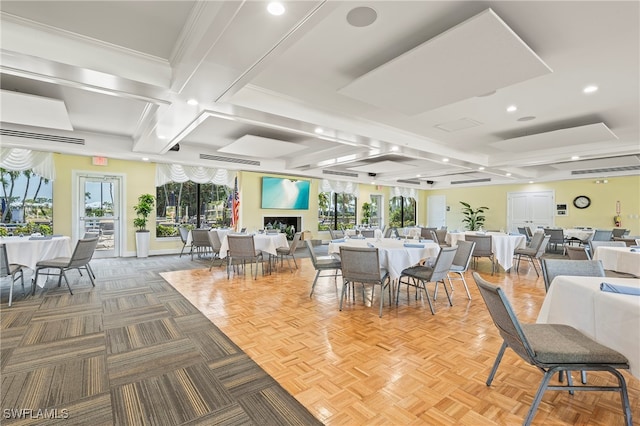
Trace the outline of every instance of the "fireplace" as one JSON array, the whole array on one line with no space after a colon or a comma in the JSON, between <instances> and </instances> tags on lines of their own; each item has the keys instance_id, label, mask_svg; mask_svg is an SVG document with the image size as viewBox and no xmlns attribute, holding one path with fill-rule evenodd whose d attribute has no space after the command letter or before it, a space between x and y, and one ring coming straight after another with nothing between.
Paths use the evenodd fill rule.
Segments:
<instances>
[{"instance_id":1,"label":"fireplace","mask_svg":"<svg viewBox=\"0 0 640 426\"><path fill-rule=\"evenodd\" d=\"M296 232L302 230L302 220L301 216L263 216L263 228L275 227L278 223L282 229L282 227L286 228L290 226L293 226Z\"/></svg>"}]
</instances>

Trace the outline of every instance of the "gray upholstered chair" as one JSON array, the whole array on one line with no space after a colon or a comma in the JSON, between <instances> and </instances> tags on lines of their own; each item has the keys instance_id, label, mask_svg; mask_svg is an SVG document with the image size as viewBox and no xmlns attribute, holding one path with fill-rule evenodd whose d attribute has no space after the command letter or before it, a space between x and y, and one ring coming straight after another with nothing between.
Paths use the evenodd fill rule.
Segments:
<instances>
[{"instance_id":1,"label":"gray upholstered chair","mask_svg":"<svg viewBox=\"0 0 640 426\"><path fill-rule=\"evenodd\" d=\"M12 303L13 289L15 282L20 278L24 295L24 275L23 266L16 264L11 264L9 263L5 244L0 244L0 278L11 277L11 286L10 288L8 306L10 307Z\"/></svg>"},{"instance_id":2,"label":"gray upholstered chair","mask_svg":"<svg viewBox=\"0 0 640 426\"><path fill-rule=\"evenodd\" d=\"M344 297L350 287L352 288L355 296L355 283L360 283L363 287L363 299L364 297L364 285L372 285L372 306L376 286L380 286L380 301L379 316L382 317L382 313L384 301L384 293L385 287L389 292L389 300L391 303L391 285L388 272L380 269L378 248L362 247L340 246L340 253L343 282L343 288L341 293L339 310L342 311Z\"/></svg>"},{"instance_id":3,"label":"gray upholstered chair","mask_svg":"<svg viewBox=\"0 0 640 426\"><path fill-rule=\"evenodd\" d=\"M513 253L517 257L516 266L516 272L519 272L519 266L522 256L526 257L528 261L532 264L538 277L540 275L537 269L535 262L536 258L539 261L545 250L551 237L550 235L546 235L538 231L532 238L529 247L517 249Z\"/></svg>"},{"instance_id":4,"label":"gray upholstered chair","mask_svg":"<svg viewBox=\"0 0 640 426\"><path fill-rule=\"evenodd\" d=\"M636 245L636 240L633 238L618 237L614 237L613 240L616 241L620 242L624 242L627 247L630 247Z\"/></svg>"},{"instance_id":5,"label":"gray upholstered chair","mask_svg":"<svg viewBox=\"0 0 640 426\"><path fill-rule=\"evenodd\" d=\"M360 233L361 235L366 238L375 238L375 230L371 229L364 229L360 231Z\"/></svg>"},{"instance_id":6,"label":"gray upholstered chair","mask_svg":"<svg viewBox=\"0 0 640 426\"><path fill-rule=\"evenodd\" d=\"M193 252L195 251L200 259L203 255L208 253L212 248L209 237L209 231L205 229L193 229L192 232L192 241L191 256L191 260L193 260Z\"/></svg>"},{"instance_id":7,"label":"gray upholstered chair","mask_svg":"<svg viewBox=\"0 0 640 426\"><path fill-rule=\"evenodd\" d=\"M565 249L568 256L570 260L590 260L589 252L585 246L574 246L566 245Z\"/></svg>"},{"instance_id":8,"label":"gray upholstered chair","mask_svg":"<svg viewBox=\"0 0 640 426\"><path fill-rule=\"evenodd\" d=\"M386 228L383 235L384 238L389 238L391 237L393 232L395 228L394 228L390 226Z\"/></svg>"},{"instance_id":9,"label":"gray upholstered chair","mask_svg":"<svg viewBox=\"0 0 640 426\"><path fill-rule=\"evenodd\" d=\"M550 238L547 245L552 246L554 251L557 251L559 245L563 248L566 241L564 235L564 229L549 228L545 228L543 233L550 236Z\"/></svg>"},{"instance_id":10,"label":"gray upholstered chair","mask_svg":"<svg viewBox=\"0 0 640 426\"><path fill-rule=\"evenodd\" d=\"M622 238L628 231L627 229L623 228L613 228L612 233L612 237L613 239L618 238Z\"/></svg>"},{"instance_id":11,"label":"gray upholstered chair","mask_svg":"<svg viewBox=\"0 0 640 426\"><path fill-rule=\"evenodd\" d=\"M626 247L626 243L622 241L609 241L591 240L593 241L589 241L589 247L590 257L594 258L593 257L598 246L599 247Z\"/></svg>"},{"instance_id":12,"label":"gray upholstered chair","mask_svg":"<svg viewBox=\"0 0 640 426\"><path fill-rule=\"evenodd\" d=\"M541 259L541 265L545 287L545 291L548 291L550 285L555 277L560 275L577 276L605 277L605 272L601 261L597 260L578 260L556 259Z\"/></svg>"},{"instance_id":13,"label":"gray upholstered chair","mask_svg":"<svg viewBox=\"0 0 640 426\"><path fill-rule=\"evenodd\" d=\"M449 246L446 242L447 229L438 229L433 232L433 235L435 235L434 241L440 245L442 247L447 247Z\"/></svg>"},{"instance_id":14,"label":"gray upholstered chair","mask_svg":"<svg viewBox=\"0 0 640 426\"><path fill-rule=\"evenodd\" d=\"M66 271L74 269L80 270L85 269L93 287L95 287L95 283L94 276L88 265L95 251L98 241L98 237L86 239L79 239L76 245L73 253L71 257L60 257L38 261L35 270L35 276L32 283L32 294L35 294L36 286L39 275L53 275L58 276L58 287L61 287L62 278L64 278L69 290L70 294L73 294L66 275ZM41 272L41 270L57 269L58 273Z\"/></svg>"},{"instance_id":15,"label":"gray upholstered chair","mask_svg":"<svg viewBox=\"0 0 640 426\"><path fill-rule=\"evenodd\" d=\"M344 238L345 234L346 233L342 230L337 230L329 229L331 239L337 239Z\"/></svg>"},{"instance_id":16,"label":"gray upholstered chair","mask_svg":"<svg viewBox=\"0 0 640 426\"><path fill-rule=\"evenodd\" d=\"M310 240L304 240L309 251L313 266L316 271L316 274L311 288L310 297L312 296L318 279L320 277L324 277L333 276L334 278L341 274L341 261L331 256L325 256L321 257L317 256L312 245ZM324 271L333 271L333 273L328 275L320 275Z\"/></svg>"},{"instance_id":17,"label":"gray upholstered chair","mask_svg":"<svg viewBox=\"0 0 640 426\"><path fill-rule=\"evenodd\" d=\"M450 295L445 282L458 249L457 247L442 247L432 267L420 265L410 267L403 270L398 281L396 299L396 306L398 303L400 288L403 284L407 286L407 298L408 296L408 287L414 287L418 290L423 290L429 305L432 314L435 314L435 310L427 289L427 283L434 282L436 287L434 290L434 297L437 290L437 286L440 281L443 284L450 306L452 306ZM405 282L402 278L406 278Z\"/></svg>"},{"instance_id":18,"label":"gray upholstered chair","mask_svg":"<svg viewBox=\"0 0 640 426\"><path fill-rule=\"evenodd\" d=\"M179 257L181 257L184 251L187 246L188 236L189 231L186 227L182 226L178 226L179 235L183 244ZM192 245L190 244L189 246L192 251Z\"/></svg>"},{"instance_id":19,"label":"gray upholstered chair","mask_svg":"<svg viewBox=\"0 0 640 426\"><path fill-rule=\"evenodd\" d=\"M438 229L434 227L422 227L420 231L421 233L421 238L426 239L434 239L434 241L437 241L433 238L432 233L433 232L434 232Z\"/></svg>"},{"instance_id":20,"label":"gray upholstered chair","mask_svg":"<svg viewBox=\"0 0 640 426\"><path fill-rule=\"evenodd\" d=\"M458 241L457 246L457 250L452 262L447 278L453 291L452 279L455 280L460 280L462 281L469 300L471 300L470 293L464 275L468 269L472 256L473 250L475 246L475 242L469 241ZM451 278L451 274L458 274L460 277Z\"/></svg>"},{"instance_id":21,"label":"gray upholstered chair","mask_svg":"<svg viewBox=\"0 0 640 426\"><path fill-rule=\"evenodd\" d=\"M286 256L290 271L292 272L292 267L291 269L289 257L293 259L296 269L298 269L295 257L295 253L298 245L301 238L302 232L296 232L291 243L288 247L279 247L275 250L280 259L280 266L283 267L283 260Z\"/></svg>"},{"instance_id":22,"label":"gray upholstered chair","mask_svg":"<svg viewBox=\"0 0 640 426\"><path fill-rule=\"evenodd\" d=\"M593 236L590 240L591 241L611 241L612 239L613 231L611 230L605 230L597 229L596 231L595 229Z\"/></svg>"},{"instance_id":23,"label":"gray upholstered chair","mask_svg":"<svg viewBox=\"0 0 640 426\"><path fill-rule=\"evenodd\" d=\"M264 267L264 258L261 251L255 249L255 244L253 235L233 234L228 234L227 237L228 246L227 261L227 270L228 280L230 277L230 272L233 266L237 268L246 266L247 260L251 265L251 271L254 276L254 279L257 279L258 263L262 264L263 275L265 274ZM255 274L253 271L253 266L255 262Z\"/></svg>"},{"instance_id":24,"label":"gray upholstered chair","mask_svg":"<svg viewBox=\"0 0 640 426\"><path fill-rule=\"evenodd\" d=\"M492 247L492 237L489 235L466 235L464 240L471 242L475 242L475 246L472 255L477 268L477 259L481 257L485 257L489 258L491 262L491 266L492 274L493 275L495 271L495 258Z\"/></svg>"},{"instance_id":25,"label":"gray upholstered chair","mask_svg":"<svg viewBox=\"0 0 640 426\"><path fill-rule=\"evenodd\" d=\"M598 343L571 326L559 324L520 324L507 298L502 289L482 279L479 274L474 272L473 276L495 325L503 339L503 343L499 351L486 383L490 387L507 346L526 362L540 369L544 375L523 424L530 425L536 413L539 404L546 390L561 391L565 390L571 393L576 390L593 391L619 391L625 420L628 426L632 426L632 417L625 379L618 370L629 368L628 360L620 353ZM611 373L617 380L618 386L574 386L570 375L570 371L605 371ZM548 385L554 374L567 371L567 385Z\"/></svg>"},{"instance_id":26,"label":"gray upholstered chair","mask_svg":"<svg viewBox=\"0 0 640 426\"><path fill-rule=\"evenodd\" d=\"M209 239L209 244L211 248L212 253L212 257L210 266L209 270L211 270L214 265L216 261L220 260L220 252L222 244L218 233L215 229L207 230L207 234Z\"/></svg>"}]
</instances>

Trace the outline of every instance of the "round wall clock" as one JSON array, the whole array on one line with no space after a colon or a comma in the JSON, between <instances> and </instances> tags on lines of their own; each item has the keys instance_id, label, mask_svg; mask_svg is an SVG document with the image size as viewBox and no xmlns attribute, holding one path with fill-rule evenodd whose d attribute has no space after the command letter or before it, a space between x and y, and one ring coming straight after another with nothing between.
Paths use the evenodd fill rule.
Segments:
<instances>
[{"instance_id":1,"label":"round wall clock","mask_svg":"<svg viewBox=\"0 0 640 426\"><path fill-rule=\"evenodd\" d=\"M584 209L590 206L591 202L590 198L584 195L581 195L576 197L573 201L574 206L579 209Z\"/></svg>"}]
</instances>

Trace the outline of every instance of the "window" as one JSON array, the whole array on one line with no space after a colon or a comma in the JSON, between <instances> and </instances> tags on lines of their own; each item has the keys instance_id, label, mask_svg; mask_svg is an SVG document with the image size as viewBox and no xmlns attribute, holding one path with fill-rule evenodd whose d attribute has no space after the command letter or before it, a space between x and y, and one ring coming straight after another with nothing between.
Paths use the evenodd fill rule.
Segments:
<instances>
[{"instance_id":1,"label":"window","mask_svg":"<svg viewBox=\"0 0 640 426\"><path fill-rule=\"evenodd\" d=\"M371 203L371 211L370 224L372 227L377 226L382 226L383 222L382 209L381 210L382 204L382 195L370 195Z\"/></svg>"},{"instance_id":2,"label":"window","mask_svg":"<svg viewBox=\"0 0 640 426\"><path fill-rule=\"evenodd\" d=\"M356 204L357 200L355 196L346 193L324 192L319 192L318 230L341 229L345 229L354 228L356 221Z\"/></svg>"},{"instance_id":3,"label":"window","mask_svg":"<svg viewBox=\"0 0 640 426\"><path fill-rule=\"evenodd\" d=\"M0 168L0 179L2 184L1 205L2 218L0 226L0 236L9 235L29 234L39 232L45 235L51 235L53 231L53 209L52 184L50 180L35 174L32 170L18 171L12 171Z\"/></svg>"},{"instance_id":4,"label":"window","mask_svg":"<svg viewBox=\"0 0 640 426\"><path fill-rule=\"evenodd\" d=\"M414 198L409 197L397 196L390 199L390 213L389 226L394 227L400 227L415 226L416 208L416 203Z\"/></svg>"},{"instance_id":5,"label":"window","mask_svg":"<svg viewBox=\"0 0 640 426\"><path fill-rule=\"evenodd\" d=\"M177 226L185 224L194 227L226 227L231 225L231 200L232 188L223 185L207 184L197 184L191 181L180 183L168 183L157 188L156 195L157 216L156 237L171 237L178 236Z\"/></svg>"}]
</instances>

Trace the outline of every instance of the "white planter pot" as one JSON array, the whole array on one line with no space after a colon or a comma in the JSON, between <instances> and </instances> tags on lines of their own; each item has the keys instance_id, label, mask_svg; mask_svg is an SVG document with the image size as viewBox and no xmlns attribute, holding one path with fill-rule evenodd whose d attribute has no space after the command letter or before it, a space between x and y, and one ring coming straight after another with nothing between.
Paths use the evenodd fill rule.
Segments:
<instances>
[{"instance_id":1,"label":"white planter pot","mask_svg":"<svg viewBox=\"0 0 640 426\"><path fill-rule=\"evenodd\" d=\"M136 235L136 253L138 258L144 258L148 257L149 252L150 236L150 231L137 231L135 235Z\"/></svg>"}]
</instances>

